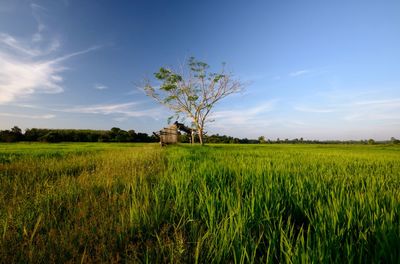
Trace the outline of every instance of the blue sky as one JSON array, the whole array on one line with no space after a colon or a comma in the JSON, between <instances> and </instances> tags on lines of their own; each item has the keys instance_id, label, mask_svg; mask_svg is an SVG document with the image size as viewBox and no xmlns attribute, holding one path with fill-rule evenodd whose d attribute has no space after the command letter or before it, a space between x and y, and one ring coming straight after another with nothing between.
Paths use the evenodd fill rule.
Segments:
<instances>
[{"instance_id":1,"label":"blue sky","mask_svg":"<svg viewBox=\"0 0 400 264\"><path fill-rule=\"evenodd\" d=\"M216 107L213 113L214 122L207 125L208 132L253 138L263 135L268 138L345 139L387 139L400 136L400 1L150 1L106 1L50 0L46 1L0 0L0 129L7 129L15 125L26 127L109 129L114 126L151 133L165 126L170 112L145 96L135 85L146 77L150 77L162 66L176 67L190 56L206 61L217 71L223 61L234 74L249 85L244 92L227 98Z\"/></svg>"}]
</instances>

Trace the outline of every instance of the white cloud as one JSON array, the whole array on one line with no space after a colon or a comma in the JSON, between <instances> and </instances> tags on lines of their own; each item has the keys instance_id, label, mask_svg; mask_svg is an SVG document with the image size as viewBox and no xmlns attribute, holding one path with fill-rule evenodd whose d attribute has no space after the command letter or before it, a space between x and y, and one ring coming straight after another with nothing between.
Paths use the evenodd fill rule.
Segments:
<instances>
[{"instance_id":1,"label":"white cloud","mask_svg":"<svg viewBox=\"0 0 400 264\"><path fill-rule=\"evenodd\" d=\"M10 117L17 118L34 119L51 119L55 117L56 116L52 114L36 115L28 115L22 114L4 113L0 113L0 116Z\"/></svg>"},{"instance_id":2,"label":"white cloud","mask_svg":"<svg viewBox=\"0 0 400 264\"><path fill-rule=\"evenodd\" d=\"M101 46L97 45L90 47L84 50L83 50L76 52L71 53L57 58L49 61L49 63L53 64L57 64L69 59L76 56L85 54L96 50L101 48Z\"/></svg>"},{"instance_id":3,"label":"white cloud","mask_svg":"<svg viewBox=\"0 0 400 264\"><path fill-rule=\"evenodd\" d=\"M128 102L130 103L108 104L101 104L86 106L80 106L74 107L67 109L57 110L55 111L59 111L71 113L90 114L115 115L117 115L117 120L121 121L128 117L150 117L156 119L165 117L166 113L165 109L161 107L146 109L138 109L142 107L140 102Z\"/></svg>"},{"instance_id":4,"label":"white cloud","mask_svg":"<svg viewBox=\"0 0 400 264\"><path fill-rule=\"evenodd\" d=\"M266 101L255 106L249 108L245 108L230 110L222 110L213 112L210 117L210 120L214 120L216 121L209 126L213 128L226 129L235 129L239 127L244 129L249 128L256 125L263 125L267 122L268 118L268 113L274 110L277 100L269 100L271 101Z\"/></svg>"},{"instance_id":5,"label":"white cloud","mask_svg":"<svg viewBox=\"0 0 400 264\"><path fill-rule=\"evenodd\" d=\"M145 91L138 88L135 89L130 91L125 94L127 95L131 95L142 94L140 93L145 94Z\"/></svg>"},{"instance_id":6,"label":"white cloud","mask_svg":"<svg viewBox=\"0 0 400 264\"><path fill-rule=\"evenodd\" d=\"M32 16L33 16L37 23L37 32L34 33L32 37L32 41L35 42L40 42L44 39L43 38L42 34L46 27L45 26L39 14L41 12L46 11L46 9L39 5L34 3L31 3Z\"/></svg>"},{"instance_id":7,"label":"white cloud","mask_svg":"<svg viewBox=\"0 0 400 264\"><path fill-rule=\"evenodd\" d=\"M32 48L11 36L0 32L0 104L9 103L36 93L60 93L64 90L61 85L63 78L59 74L66 69L61 63L72 57L84 54L100 48L98 46L91 47L85 50L72 53L53 59L42 59L44 55L57 49L60 45L58 41L53 41L48 49L44 50L45 51Z\"/></svg>"},{"instance_id":8,"label":"white cloud","mask_svg":"<svg viewBox=\"0 0 400 264\"><path fill-rule=\"evenodd\" d=\"M51 93L59 93L63 91L63 88L59 85L62 80L58 74L64 69L59 65L51 63L51 61L44 61L26 60L16 57L11 57L1 52L0 53L0 67L2 70L0 73L0 104L11 102L34 93L36 92Z\"/></svg>"},{"instance_id":9,"label":"white cloud","mask_svg":"<svg viewBox=\"0 0 400 264\"><path fill-rule=\"evenodd\" d=\"M376 106L387 108L395 107L396 108L400 107L400 98L395 98L393 99L388 99L372 100L358 101L354 102L354 105L367 106L377 107Z\"/></svg>"},{"instance_id":10,"label":"white cloud","mask_svg":"<svg viewBox=\"0 0 400 264\"><path fill-rule=\"evenodd\" d=\"M26 104L7 104L10 106L40 110L48 112L56 112L78 114L88 114L109 115L113 116L113 120L121 121L125 120L130 117L149 117L157 120L168 116L169 112L164 106L160 106L153 108L147 108L143 106L144 102L129 102L127 103L103 104L98 104L82 106L60 107L45 107L36 105Z\"/></svg>"},{"instance_id":11,"label":"white cloud","mask_svg":"<svg viewBox=\"0 0 400 264\"><path fill-rule=\"evenodd\" d=\"M105 85L101 84L96 84L95 83L94 88L98 90L104 90L109 88Z\"/></svg>"},{"instance_id":12,"label":"white cloud","mask_svg":"<svg viewBox=\"0 0 400 264\"><path fill-rule=\"evenodd\" d=\"M102 104L87 106L80 106L74 107L70 109L65 109L62 111L74 113L97 114L103 114L124 113L128 112L131 107L138 104L139 103L133 102L129 102L131 103L110 104Z\"/></svg>"},{"instance_id":13,"label":"white cloud","mask_svg":"<svg viewBox=\"0 0 400 264\"><path fill-rule=\"evenodd\" d=\"M296 77L307 74L311 72L310 70L298 70L300 71L296 71L289 74L291 77Z\"/></svg>"},{"instance_id":14,"label":"white cloud","mask_svg":"<svg viewBox=\"0 0 400 264\"><path fill-rule=\"evenodd\" d=\"M386 120L400 120L400 98L396 98L392 99L385 99L371 100L357 101L352 103L349 108L348 114L344 118L345 120L350 121L363 121Z\"/></svg>"},{"instance_id":15,"label":"white cloud","mask_svg":"<svg viewBox=\"0 0 400 264\"><path fill-rule=\"evenodd\" d=\"M0 32L0 42L3 46L3 50L7 50L8 52L2 52L6 53L10 52L13 53L19 53L23 55L32 56L38 56L42 53L38 50L27 46L22 43L14 37L8 34Z\"/></svg>"},{"instance_id":16,"label":"white cloud","mask_svg":"<svg viewBox=\"0 0 400 264\"><path fill-rule=\"evenodd\" d=\"M294 109L301 112L318 113L330 113L335 112L338 110L334 108L315 108L304 106L295 106Z\"/></svg>"},{"instance_id":17,"label":"white cloud","mask_svg":"<svg viewBox=\"0 0 400 264\"><path fill-rule=\"evenodd\" d=\"M301 112L314 113L335 113L339 119L350 121L366 121L389 120L399 120L400 118L400 98L391 98L393 99L355 100L350 100L346 102L329 104L330 105L322 107L320 106L294 106L294 110Z\"/></svg>"},{"instance_id":18,"label":"white cloud","mask_svg":"<svg viewBox=\"0 0 400 264\"><path fill-rule=\"evenodd\" d=\"M100 46L94 46L84 50L57 57L49 56L60 49L61 44L57 38L45 38L45 31L48 29L42 19L42 14L48 12L45 8L35 3L31 3L30 6L32 11L32 15L37 24L37 29L30 38L22 40L0 31L0 104L8 104L27 97L36 93L59 93L63 92L62 84L63 80L61 73L67 69L63 66L63 62L75 56L81 55L96 50Z\"/></svg>"}]
</instances>

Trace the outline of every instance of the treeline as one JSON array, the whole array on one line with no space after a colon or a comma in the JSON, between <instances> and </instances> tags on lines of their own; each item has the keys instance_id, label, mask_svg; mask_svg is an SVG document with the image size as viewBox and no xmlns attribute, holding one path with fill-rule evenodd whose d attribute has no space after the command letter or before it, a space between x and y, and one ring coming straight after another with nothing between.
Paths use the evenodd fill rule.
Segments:
<instances>
[{"instance_id":1,"label":"treeline","mask_svg":"<svg viewBox=\"0 0 400 264\"><path fill-rule=\"evenodd\" d=\"M159 138L155 135L149 135L146 133L142 133L131 130L126 131L114 126L111 130L91 130L69 129L42 129L36 128L26 129L24 133L19 127L15 126L9 130L4 130L0 131L0 142L11 142L28 141L49 142L53 143L60 142L159 142ZM204 142L212 144L218 143L229 144L371 144L400 144L400 140L393 137L385 141L376 141L372 139L364 140L352 140L348 141L332 140L306 140L302 138L288 139L266 139L263 135L257 139L239 138L223 135L216 134L214 135L204 135ZM183 143L190 143L190 136L184 133L179 136L179 141ZM195 138L196 142L198 142L198 138Z\"/></svg>"},{"instance_id":2,"label":"treeline","mask_svg":"<svg viewBox=\"0 0 400 264\"><path fill-rule=\"evenodd\" d=\"M274 140L275 139L267 139L263 136L261 136L257 139L250 139L244 138L242 139L224 135L214 134L216 135L205 136L205 143L213 143L236 144L367 144L371 145L376 144L400 144L400 140L392 137L388 140L378 141L373 140L375 139L355 140L309 140L301 138L289 139L282 139L278 138ZM181 135L181 142L189 142L189 138L185 135Z\"/></svg>"},{"instance_id":3,"label":"treeline","mask_svg":"<svg viewBox=\"0 0 400 264\"><path fill-rule=\"evenodd\" d=\"M277 138L276 140L266 139L264 139L266 138L262 136L258 138L259 143L264 144L366 144L370 145L379 144L400 144L400 140L396 139L397 138L392 137L388 140L378 141L373 140L375 139L353 140L309 140L301 138L289 139L283 139Z\"/></svg>"},{"instance_id":4,"label":"treeline","mask_svg":"<svg viewBox=\"0 0 400 264\"><path fill-rule=\"evenodd\" d=\"M0 142L9 142L30 141L49 142L53 143L60 142L158 142L159 139L153 135L149 135L146 133L138 133L133 130L126 131L116 127L114 127L110 130L90 130L68 129L44 129L36 128L26 129L24 133L22 131L19 127L15 126L9 130L4 130L0 131Z\"/></svg>"},{"instance_id":5,"label":"treeline","mask_svg":"<svg viewBox=\"0 0 400 264\"><path fill-rule=\"evenodd\" d=\"M229 136L216 134L216 135L205 136L205 142L210 143L215 143L234 144L258 144L260 143L259 140L255 139L241 138L237 138Z\"/></svg>"}]
</instances>

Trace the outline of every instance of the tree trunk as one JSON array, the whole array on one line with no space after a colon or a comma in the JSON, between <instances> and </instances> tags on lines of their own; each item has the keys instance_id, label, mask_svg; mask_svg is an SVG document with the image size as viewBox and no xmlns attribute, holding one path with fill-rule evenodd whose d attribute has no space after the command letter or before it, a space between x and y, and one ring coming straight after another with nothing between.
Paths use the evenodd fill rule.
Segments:
<instances>
[{"instance_id":1,"label":"tree trunk","mask_svg":"<svg viewBox=\"0 0 400 264\"><path fill-rule=\"evenodd\" d=\"M194 138L195 140L195 134L193 129L191 132L191 144L194 144L195 143Z\"/></svg>"},{"instance_id":2,"label":"tree trunk","mask_svg":"<svg viewBox=\"0 0 400 264\"><path fill-rule=\"evenodd\" d=\"M203 129L199 127L198 129L198 133L199 139L201 145L204 145L203 140Z\"/></svg>"}]
</instances>

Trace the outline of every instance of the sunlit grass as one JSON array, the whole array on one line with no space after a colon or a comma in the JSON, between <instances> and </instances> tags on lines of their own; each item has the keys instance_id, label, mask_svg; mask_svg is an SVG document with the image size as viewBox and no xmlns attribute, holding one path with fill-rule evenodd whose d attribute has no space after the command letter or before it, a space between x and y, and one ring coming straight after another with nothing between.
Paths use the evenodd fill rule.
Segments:
<instances>
[{"instance_id":1,"label":"sunlit grass","mask_svg":"<svg viewBox=\"0 0 400 264\"><path fill-rule=\"evenodd\" d=\"M6 144L0 145L0 262L113 262L169 262L178 263L231 262L245 263L254 262L316 262L398 262L400 258L398 251L400 243L400 148L393 146L300 145L213 145L204 147L184 145L161 148L155 144Z\"/></svg>"}]
</instances>

